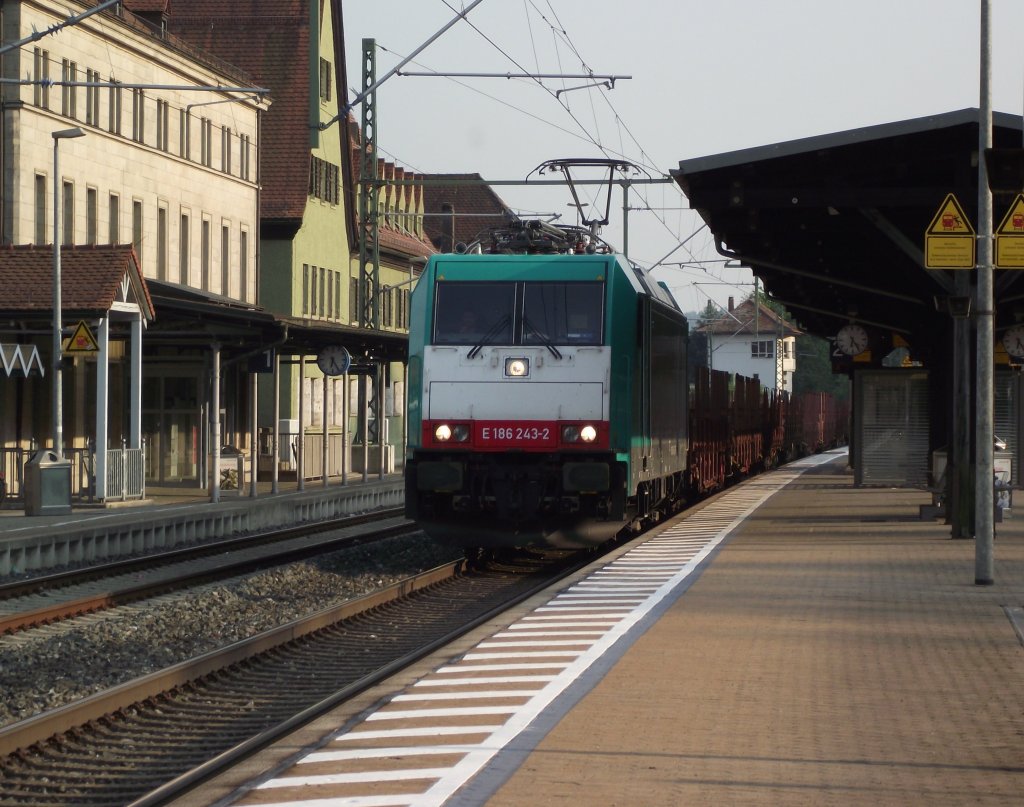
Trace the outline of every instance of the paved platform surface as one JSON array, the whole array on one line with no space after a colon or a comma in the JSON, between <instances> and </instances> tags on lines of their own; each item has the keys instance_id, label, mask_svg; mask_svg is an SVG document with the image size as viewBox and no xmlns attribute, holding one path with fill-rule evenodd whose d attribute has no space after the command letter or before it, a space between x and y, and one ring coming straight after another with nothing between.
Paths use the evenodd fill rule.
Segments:
<instances>
[{"instance_id":1,"label":"paved platform surface","mask_svg":"<svg viewBox=\"0 0 1024 807\"><path fill-rule=\"evenodd\" d=\"M1024 518L997 524L995 586L974 586L974 541L951 541L948 525L918 520L918 505L930 501L925 492L855 487L844 457L808 470L763 502L737 527L676 598L668 597L643 629L628 632L599 665L499 751L458 790L439 799L427 782L400 787L394 781L370 782L369 769L400 775L402 769L439 765L432 756L409 761L409 748L381 762L356 752L354 760L289 766L312 751L344 748L361 723L400 707L396 693L413 691L445 671L438 666L470 664L476 648L510 633L505 628L552 595L524 604L522 613L485 627L303 730L279 747L252 758L238 774L209 784L178 802L189 807L214 804L390 805L520 807L524 805L873 805L1024 805ZM287 787L249 789L273 776ZM445 775L413 769L412 778Z\"/></svg>"},{"instance_id":2,"label":"paved platform surface","mask_svg":"<svg viewBox=\"0 0 1024 807\"><path fill-rule=\"evenodd\" d=\"M917 505L928 500L920 492L855 487L843 460L809 471L773 496L741 527L701 576L484 802L490 807L528 805L1024 805L1024 650L1019 607L1024 605L1024 518L997 524L994 586L974 586L974 541L951 540L946 524L917 520Z\"/></svg>"}]
</instances>

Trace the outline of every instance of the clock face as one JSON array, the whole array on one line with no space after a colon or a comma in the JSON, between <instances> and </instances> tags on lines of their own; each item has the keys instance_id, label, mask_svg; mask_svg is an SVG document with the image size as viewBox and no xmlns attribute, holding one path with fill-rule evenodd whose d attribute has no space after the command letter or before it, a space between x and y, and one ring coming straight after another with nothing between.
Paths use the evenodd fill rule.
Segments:
<instances>
[{"instance_id":1,"label":"clock face","mask_svg":"<svg viewBox=\"0 0 1024 807\"><path fill-rule=\"evenodd\" d=\"M341 375L347 372L351 363L351 358L349 352L344 347L335 345L323 348L319 353L317 357L317 364L320 369L325 375L334 376Z\"/></svg>"},{"instance_id":2,"label":"clock face","mask_svg":"<svg viewBox=\"0 0 1024 807\"><path fill-rule=\"evenodd\" d=\"M1024 325L1015 325L1005 331L1002 338L1002 343L1008 354L1014 357L1019 358L1024 357Z\"/></svg>"},{"instance_id":3,"label":"clock face","mask_svg":"<svg viewBox=\"0 0 1024 807\"><path fill-rule=\"evenodd\" d=\"M854 356L863 352L868 348L869 342L869 337L867 332L862 326L854 324L849 324L840 329L836 337L836 343L839 350L846 355Z\"/></svg>"}]
</instances>

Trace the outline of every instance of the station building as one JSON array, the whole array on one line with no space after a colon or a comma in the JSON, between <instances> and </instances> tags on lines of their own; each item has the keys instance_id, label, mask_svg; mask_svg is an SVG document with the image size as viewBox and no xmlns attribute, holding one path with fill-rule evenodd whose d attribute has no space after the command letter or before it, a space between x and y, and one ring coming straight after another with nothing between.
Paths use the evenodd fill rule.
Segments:
<instances>
[{"instance_id":1,"label":"station building","mask_svg":"<svg viewBox=\"0 0 1024 807\"><path fill-rule=\"evenodd\" d=\"M0 268L6 277L18 265L21 296L0 296L0 454L10 493L18 496L22 467L32 450L52 443L52 279L54 214L60 216L64 341L63 447L75 463L72 495L102 500L138 496L146 484L209 487L217 498L223 450L243 456L249 478L279 472L305 479L349 471L386 469L402 442L408 292L425 257L434 251L423 230L423 193L411 172L379 160L379 287L367 290L358 258L357 173L352 164L359 131L343 111L347 98L340 2L222 2L172 8L167 0L127 0L93 14L94 3L5 3L2 10L3 43L10 46L3 58L2 165L3 171ZM136 452L132 484L108 491L103 461L115 451ZM328 348L344 348L352 358L351 372L337 377L320 371L315 358ZM95 260L110 257L114 296L96 293ZM364 327L359 309L368 294L381 306L377 328ZM68 339L82 324L98 349L73 351ZM55 155L60 158L58 199L52 191ZM78 128L85 136L50 135ZM25 45L35 30L49 33ZM94 402L107 400L105 417Z\"/></svg>"}]
</instances>

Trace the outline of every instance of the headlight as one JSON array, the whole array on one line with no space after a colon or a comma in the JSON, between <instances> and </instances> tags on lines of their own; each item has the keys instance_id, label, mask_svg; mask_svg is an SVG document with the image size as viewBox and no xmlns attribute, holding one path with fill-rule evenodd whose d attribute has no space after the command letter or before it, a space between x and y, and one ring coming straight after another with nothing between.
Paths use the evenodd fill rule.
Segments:
<instances>
[{"instance_id":1,"label":"headlight","mask_svg":"<svg viewBox=\"0 0 1024 807\"><path fill-rule=\"evenodd\" d=\"M598 433L596 427L588 424L583 426L571 424L568 424L561 427L561 439L564 444L568 444L581 442L586 443L592 443L597 439Z\"/></svg>"},{"instance_id":2,"label":"headlight","mask_svg":"<svg viewBox=\"0 0 1024 807\"><path fill-rule=\"evenodd\" d=\"M529 375L530 363L528 358L506 358L504 364L504 372L506 377L525 377Z\"/></svg>"},{"instance_id":3,"label":"headlight","mask_svg":"<svg viewBox=\"0 0 1024 807\"><path fill-rule=\"evenodd\" d=\"M452 441L460 443L468 442L470 434L470 429L468 424L462 423L450 425L443 423L436 426L434 432L434 437L437 442L445 442Z\"/></svg>"}]
</instances>

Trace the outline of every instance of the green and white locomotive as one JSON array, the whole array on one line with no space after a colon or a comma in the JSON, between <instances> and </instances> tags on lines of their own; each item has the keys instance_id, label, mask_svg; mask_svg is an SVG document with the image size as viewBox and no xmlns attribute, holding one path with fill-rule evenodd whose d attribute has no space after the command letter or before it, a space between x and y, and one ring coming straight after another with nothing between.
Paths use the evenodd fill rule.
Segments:
<instances>
[{"instance_id":1,"label":"green and white locomotive","mask_svg":"<svg viewBox=\"0 0 1024 807\"><path fill-rule=\"evenodd\" d=\"M686 355L687 321L666 288L580 228L557 228L537 222L523 222L493 237L487 253L431 256L411 297L406 485L406 511L431 537L474 549L539 544L574 548L602 543L626 527L679 509L686 489L688 395Z\"/></svg>"}]
</instances>

